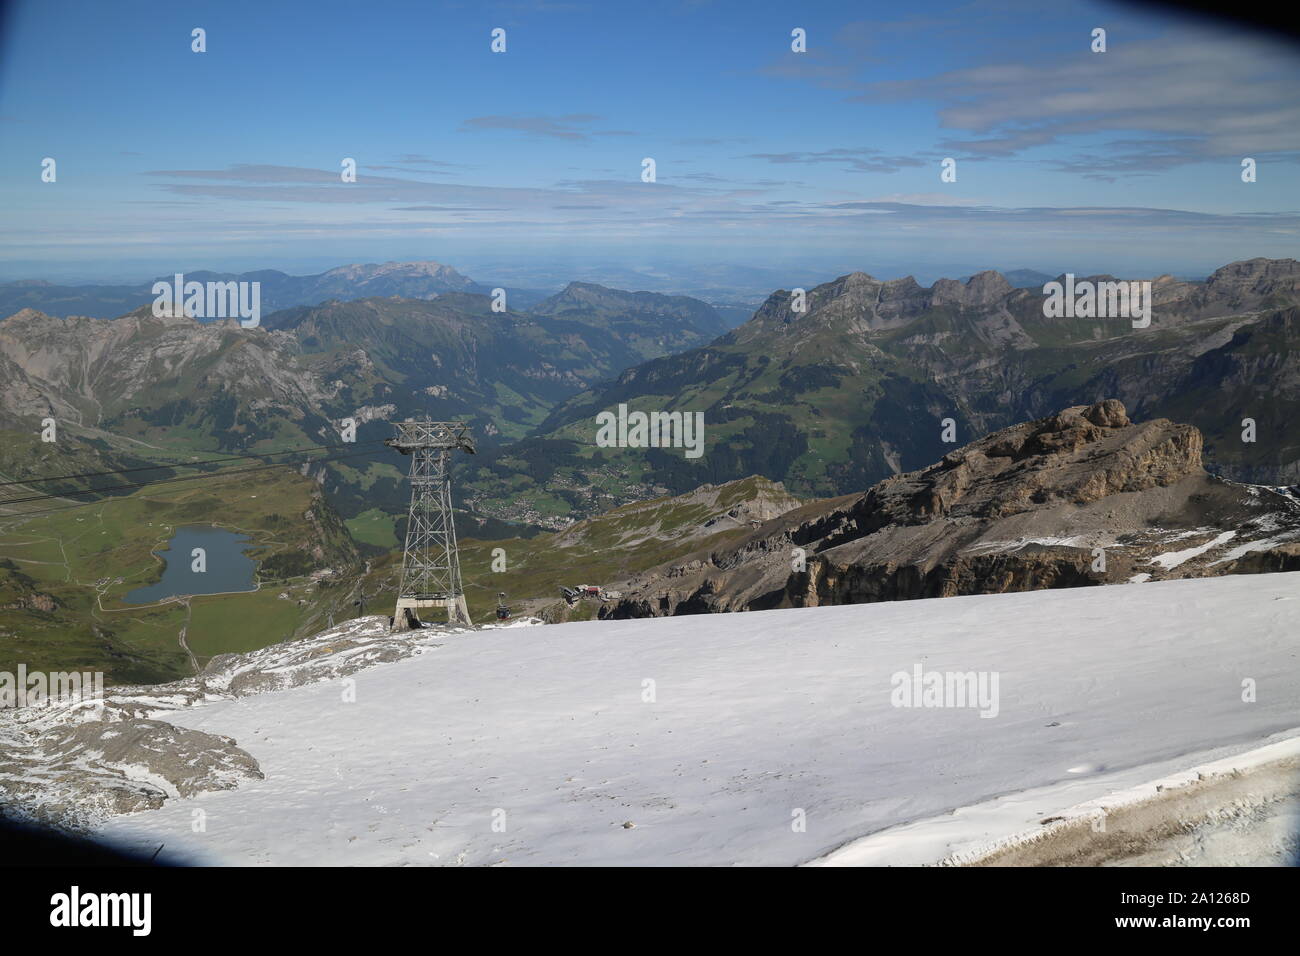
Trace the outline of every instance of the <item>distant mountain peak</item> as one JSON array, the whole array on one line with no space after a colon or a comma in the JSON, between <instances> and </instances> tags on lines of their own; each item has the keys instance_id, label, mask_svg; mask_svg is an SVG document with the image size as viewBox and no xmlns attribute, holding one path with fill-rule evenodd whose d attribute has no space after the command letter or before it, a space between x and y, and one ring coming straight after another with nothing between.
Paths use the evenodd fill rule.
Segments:
<instances>
[{"instance_id":1,"label":"distant mountain peak","mask_svg":"<svg viewBox=\"0 0 1300 956\"><path fill-rule=\"evenodd\" d=\"M425 277L445 280L456 279L471 284L469 279L450 266L431 260L425 261L391 261L380 263L349 264L333 268L322 274L322 277L335 277L351 279L390 277Z\"/></svg>"},{"instance_id":2,"label":"distant mountain peak","mask_svg":"<svg viewBox=\"0 0 1300 956\"><path fill-rule=\"evenodd\" d=\"M52 317L43 312L33 308L27 307L19 310L11 315L0 320L0 324L11 324L18 325L26 322L37 321L49 321Z\"/></svg>"}]
</instances>

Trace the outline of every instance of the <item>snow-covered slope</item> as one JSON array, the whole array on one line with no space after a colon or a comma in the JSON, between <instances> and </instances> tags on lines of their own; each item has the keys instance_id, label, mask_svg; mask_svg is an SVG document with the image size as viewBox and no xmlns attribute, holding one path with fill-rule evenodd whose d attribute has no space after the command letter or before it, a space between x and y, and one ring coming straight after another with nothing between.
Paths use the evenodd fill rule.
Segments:
<instances>
[{"instance_id":1,"label":"snow-covered slope","mask_svg":"<svg viewBox=\"0 0 1300 956\"><path fill-rule=\"evenodd\" d=\"M423 653L319 683L242 698L207 702L165 716L180 726L232 737L257 760L265 778L115 819L102 828L103 835L177 858L228 864L791 864L813 861L865 835L1014 793L1068 782L1070 805L1103 796L1115 774L1126 785L1300 732L1300 576L1288 573L865 605L472 631L438 636ZM893 707L891 676L919 664L924 671L997 673L997 714L983 718L977 708ZM918 862L901 840L897 861ZM1255 683L1255 701L1243 701L1244 681Z\"/></svg>"}]
</instances>

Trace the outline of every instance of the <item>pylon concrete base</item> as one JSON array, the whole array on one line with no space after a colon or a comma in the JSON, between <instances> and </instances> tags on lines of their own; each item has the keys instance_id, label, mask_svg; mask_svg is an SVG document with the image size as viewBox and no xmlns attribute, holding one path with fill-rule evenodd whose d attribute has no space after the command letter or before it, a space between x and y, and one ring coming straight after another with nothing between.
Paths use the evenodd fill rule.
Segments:
<instances>
[{"instance_id":1,"label":"pylon concrete base","mask_svg":"<svg viewBox=\"0 0 1300 956\"><path fill-rule=\"evenodd\" d=\"M418 628L420 620L418 612L422 608L446 608L449 624L470 625L470 620L464 594L449 598L420 599L414 598L398 598L396 605L392 627L393 631Z\"/></svg>"}]
</instances>

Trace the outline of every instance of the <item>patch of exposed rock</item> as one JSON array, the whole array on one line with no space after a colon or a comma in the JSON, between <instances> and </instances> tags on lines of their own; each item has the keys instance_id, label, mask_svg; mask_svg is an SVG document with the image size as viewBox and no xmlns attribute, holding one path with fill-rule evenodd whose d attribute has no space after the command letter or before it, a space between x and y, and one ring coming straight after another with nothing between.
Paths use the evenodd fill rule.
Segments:
<instances>
[{"instance_id":1,"label":"patch of exposed rock","mask_svg":"<svg viewBox=\"0 0 1300 956\"><path fill-rule=\"evenodd\" d=\"M189 797L205 791L234 789L242 780L263 778L257 761L231 738L178 727L160 720L131 718L123 720L92 720L56 727L30 738L22 747L8 747L0 759L0 774L7 806L20 808L23 816L56 822L83 822L101 816L155 809L170 797Z\"/></svg>"},{"instance_id":2,"label":"patch of exposed rock","mask_svg":"<svg viewBox=\"0 0 1300 956\"><path fill-rule=\"evenodd\" d=\"M444 626L389 634L386 618L375 616L350 620L312 637L279 644L248 653L215 656L200 675L161 685L113 687L103 698L0 711L0 805L5 813L72 828L87 827L107 816L157 808L167 799L235 788L243 781L263 778L256 759L231 738L178 727L165 721L168 713L211 701L255 695L346 677L371 666L401 660L434 647L430 640L463 630Z\"/></svg>"},{"instance_id":3,"label":"patch of exposed rock","mask_svg":"<svg viewBox=\"0 0 1300 956\"><path fill-rule=\"evenodd\" d=\"M954 451L926 469L885 479L864 493L811 503L767 522L735 544L660 566L621 585L622 600L602 609L601 616L617 618L853 603L1080 586L1213 574L1300 569L1300 503L1285 490L1235 484L1207 474L1202 465L1202 437L1196 428L1162 419L1134 424L1119 401L1110 399L1004 429Z\"/></svg>"},{"instance_id":4,"label":"patch of exposed rock","mask_svg":"<svg viewBox=\"0 0 1300 956\"><path fill-rule=\"evenodd\" d=\"M576 523L553 537L552 544L555 548L589 547L597 537L617 537L619 547L633 548L649 540L683 542L696 538L704 539L723 531L753 527L798 507L803 501L788 492L781 482L773 482L758 475L718 485L704 484L685 494L630 503Z\"/></svg>"}]
</instances>

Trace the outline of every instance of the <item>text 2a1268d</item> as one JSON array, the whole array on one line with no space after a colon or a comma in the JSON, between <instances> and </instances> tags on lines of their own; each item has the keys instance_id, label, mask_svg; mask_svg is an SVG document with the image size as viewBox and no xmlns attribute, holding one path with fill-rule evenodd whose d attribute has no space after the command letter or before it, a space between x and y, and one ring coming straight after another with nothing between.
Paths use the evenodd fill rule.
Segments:
<instances>
[{"instance_id":1,"label":"text 2a1268d","mask_svg":"<svg viewBox=\"0 0 1300 956\"><path fill-rule=\"evenodd\" d=\"M1248 903L1251 895L1247 892L1207 892L1201 891L1190 893L1187 902L1194 904L1223 904Z\"/></svg>"}]
</instances>

